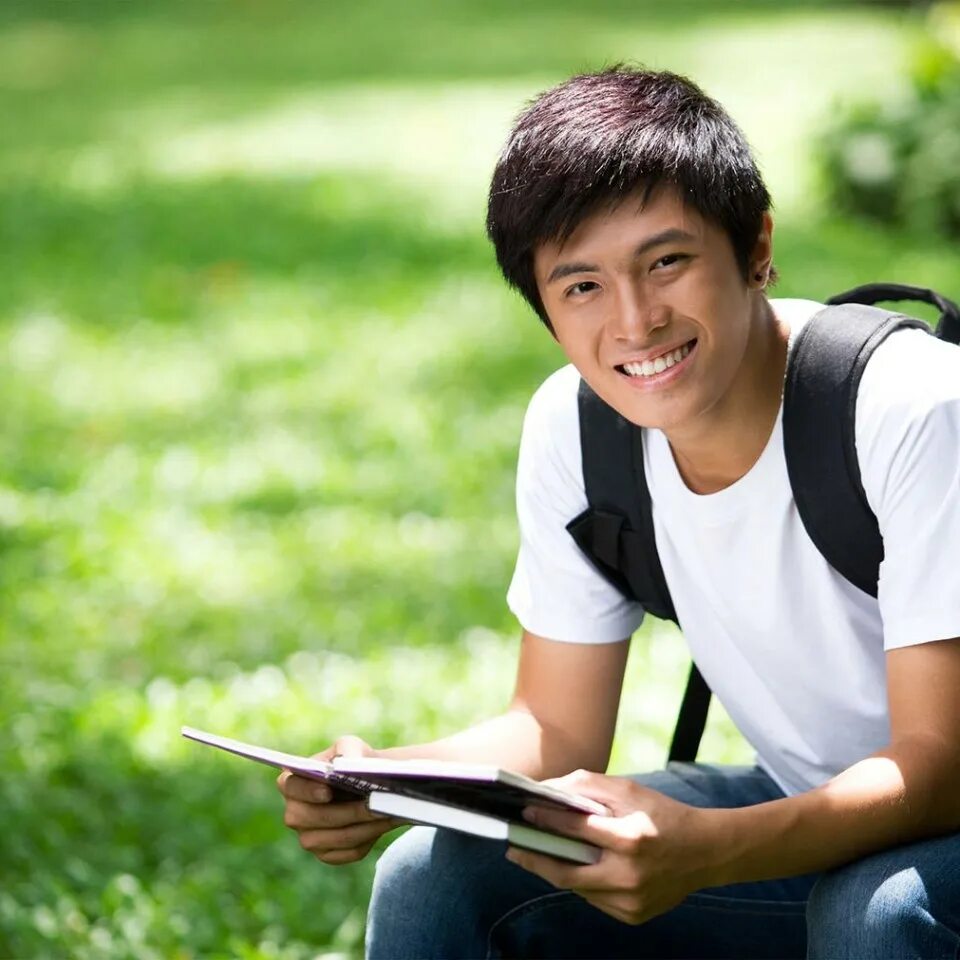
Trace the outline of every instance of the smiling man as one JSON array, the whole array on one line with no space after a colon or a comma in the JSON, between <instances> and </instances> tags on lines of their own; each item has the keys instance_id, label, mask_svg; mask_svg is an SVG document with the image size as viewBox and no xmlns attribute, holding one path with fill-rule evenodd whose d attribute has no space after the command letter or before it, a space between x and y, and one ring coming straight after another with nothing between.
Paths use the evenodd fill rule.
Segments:
<instances>
[{"instance_id":1,"label":"smiling man","mask_svg":"<svg viewBox=\"0 0 960 960\"><path fill-rule=\"evenodd\" d=\"M536 822L600 845L600 862L583 867L426 827L411 830L380 858L371 910L367 948L372 957L958 957L960 936L960 351L914 328L895 331L875 350L862 376L856 406L856 454L866 499L876 516L886 549L875 597L852 585L819 552L799 518L783 451L783 382L796 338L822 305L766 296L773 271L770 199L740 132L718 104L673 74L617 69L573 79L541 96L519 117L499 161L491 188L488 226L504 276L524 295L571 361L536 391L525 419L516 484L521 543L508 601L523 629L515 696L503 715L435 743L377 751L350 737L326 750L490 762L558 782L607 805L608 817L539 813ZM642 464L652 506L656 549L684 637L702 674L754 749L757 764L743 768L683 763L634 777L606 777L629 640L645 614L640 602L610 584L574 542L567 527L588 508L578 397L585 388L642 433ZM356 861L395 823L373 818L360 803L329 803L323 787L283 774L288 823L321 861ZM598 467L632 483L629 460Z\"/></svg>"},{"instance_id":2,"label":"smiling man","mask_svg":"<svg viewBox=\"0 0 960 960\"><path fill-rule=\"evenodd\" d=\"M572 364L597 395L632 423L664 431L688 485L704 494L726 486L747 472L768 440L779 406L789 329L777 319L762 292L770 271L772 222L764 213L752 253L754 277L745 285L726 231L684 203L676 187L660 184L623 199L614 209L601 209L581 221L569 236L540 243L534 254L533 269L540 301L553 331Z\"/></svg>"}]
</instances>

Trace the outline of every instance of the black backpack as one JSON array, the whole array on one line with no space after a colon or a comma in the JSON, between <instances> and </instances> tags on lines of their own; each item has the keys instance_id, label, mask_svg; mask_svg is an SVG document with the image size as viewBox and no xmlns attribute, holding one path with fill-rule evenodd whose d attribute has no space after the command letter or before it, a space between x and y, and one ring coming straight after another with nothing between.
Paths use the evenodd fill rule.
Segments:
<instances>
[{"instance_id":1,"label":"black backpack","mask_svg":"<svg viewBox=\"0 0 960 960\"><path fill-rule=\"evenodd\" d=\"M876 597L879 567L883 554L882 537L863 490L854 439L855 407L860 379L874 349L894 331L905 328L931 329L922 321L871 306L880 301L922 301L936 306L942 312L934 334L947 342L960 343L960 310L955 303L929 290L895 284L871 284L830 298L826 307L807 322L796 339L788 361L783 400L784 452L794 499L809 537L831 566L862 591ZM642 429L619 416L581 380L578 397L582 459L588 509L567 524L567 530L596 569L627 598L639 601L649 614L677 623L677 617L657 552L650 497L643 466ZM697 756L712 692L694 663L690 671L667 761L693 761Z\"/></svg>"}]
</instances>

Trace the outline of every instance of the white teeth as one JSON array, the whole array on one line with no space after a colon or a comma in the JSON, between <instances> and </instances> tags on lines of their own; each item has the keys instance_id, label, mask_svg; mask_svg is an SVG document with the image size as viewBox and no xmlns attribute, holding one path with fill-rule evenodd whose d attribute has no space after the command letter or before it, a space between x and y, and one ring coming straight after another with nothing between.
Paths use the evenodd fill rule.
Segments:
<instances>
[{"instance_id":1,"label":"white teeth","mask_svg":"<svg viewBox=\"0 0 960 960\"><path fill-rule=\"evenodd\" d=\"M623 365L624 370L631 376L638 377L647 377L660 373L676 364L690 354L690 344L686 344L667 354L662 355L653 360L647 360L640 362L627 363Z\"/></svg>"}]
</instances>

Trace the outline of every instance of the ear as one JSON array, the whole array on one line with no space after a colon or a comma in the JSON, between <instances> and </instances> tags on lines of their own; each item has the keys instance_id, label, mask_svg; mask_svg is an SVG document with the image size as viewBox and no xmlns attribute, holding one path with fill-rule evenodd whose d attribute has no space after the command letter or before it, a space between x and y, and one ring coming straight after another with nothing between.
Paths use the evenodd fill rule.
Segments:
<instances>
[{"instance_id":1,"label":"ear","mask_svg":"<svg viewBox=\"0 0 960 960\"><path fill-rule=\"evenodd\" d=\"M763 290L769 281L773 262L773 246L772 242L773 230L773 220L769 211L765 211L762 217L762 224L751 256L748 283L749 288Z\"/></svg>"}]
</instances>

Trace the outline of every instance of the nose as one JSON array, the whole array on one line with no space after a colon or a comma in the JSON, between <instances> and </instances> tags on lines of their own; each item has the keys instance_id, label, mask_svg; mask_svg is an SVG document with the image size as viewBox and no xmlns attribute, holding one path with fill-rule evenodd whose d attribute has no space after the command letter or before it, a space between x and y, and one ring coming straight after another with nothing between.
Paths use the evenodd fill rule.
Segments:
<instances>
[{"instance_id":1,"label":"nose","mask_svg":"<svg viewBox=\"0 0 960 960\"><path fill-rule=\"evenodd\" d=\"M631 278L618 287L618 295L612 304L614 312L608 323L608 328L617 341L641 344L647 343L652 333L668 324L670 317L668 308L649 295L642 285Z\"/></svg>"}]
</instances>

